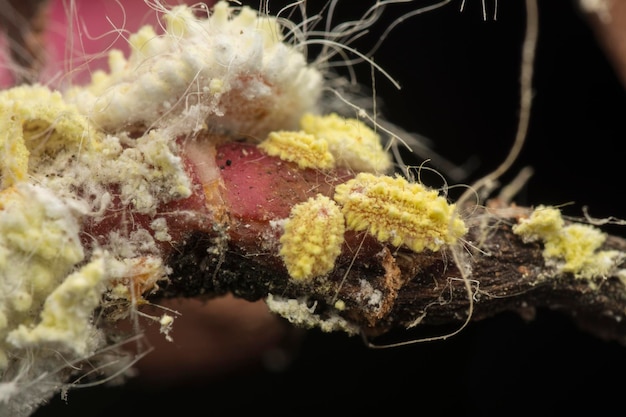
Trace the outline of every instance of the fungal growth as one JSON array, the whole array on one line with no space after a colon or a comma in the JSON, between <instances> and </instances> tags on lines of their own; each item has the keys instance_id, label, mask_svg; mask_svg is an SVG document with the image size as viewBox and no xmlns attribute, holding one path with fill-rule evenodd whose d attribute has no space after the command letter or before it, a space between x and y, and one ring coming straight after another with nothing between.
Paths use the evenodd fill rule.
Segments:
<instances>
[{"instance_id":1,"label":"fungal growth","mask_svg":"<svg viewBox=\"0 0 626 417\"><path fill-rule=\"evenodd\" d=\"M410 183L403 177L378 176L368 173L359 173L356 177L336 187L334 198L342 207L342 211L346 219L348 229L360 231L366 230L383 243L388 242L395 246L404 245L417 253L427 249L437 252L442 246L453 244L468 231L466 226L455 210L454 204L450 204L434 190L430 190L418 183Z\"/></svg>"},{"instance_id":2,"label":"fungal growth","mask_svg":"<svg viewBox=\"0 0 626 417\"><path fill-rule=\"evenodd\" d=\"M357 172L388 173L392 166L391 154L384 150L382 144L380 136L366 124L362 121L354 118L344 118L335 113L331 113L327 115L318 115L307 113L300 119L300 125L303 131L323 140L328 143L329 150L336 160L338 165L347 167Z\"/></svg>"},{"instance_id":3,"label":"fungal growth","mask_svg":"<svg viewBox=\"0 0 626 417\"><path fill-rule=\"evenodd\" d=\"M310 198L305 202L295 205L291 210L289 219L285 222L283 234L280 239L281 245L280 254L285 263L290 276L295 280L302 281L326 274L334 268L335 262L341 251L344 240L345 227L343 216L337 204L326 196L318 195Z\"/></svg>"},{"instance_id":4,"label":"fungal growth","mask_svg":"<svg viewBox=\"0 0 626 417\"><path fill-rule=\"evenodd\" d=\"M165 32L160 34L151 26L145 26L128 38L132 53L125 58L120 51L114 50L109 53L109 72L100 71L94 74L90 85L73 88L64 95L68 100L80 104L97 128L109 132L123 131L137 126L169 127L173 134L195 134L202 130L218 135L258 138L264 138L272 131L296 129L301 116L306 112L317 112L322 88L323 75L308 65L302 51L283 41L283 29L277 18L259 14L249 6L236 9L224 0L216 3L205 18L199 17L192 8L182 5L169 10L162 8Z\"/></svg>"},{"instance_id":5,"label":"fungal growth","mask_svg":"<svg viewBox=\"0 0 626 417\"><path fill-rule=\"evenodd\" d=\"M80 241L78 219L80 211L68 206L64 201L45 188L23 182L20 184L3 190L0 199L0 266L2 273L0 283L0 372L7 372L15 360L16 349L21 350L25 347L38 345L64 346L76 352L85 353L89 337L86 331L90 321L89 316L96 305L74 306L48 306L69 284L65 284L69 275L82 273L72 271L86 256ZM58 323L60 331L55 334L53 321L43 319L56 307L58 316L64 316ZM85 281L85 291L95 289ZM75 311L70 314L69 307ZM48 330L41 330L44 325ZM75 332L69 331L73 327Z\"/></svg>"},{"instance_id":6,"label":"fungal growth","mask_svg":"<svg viewBox=\"0 0 626 417\"><path fill-rule=\"evenodd\" d=\"M303 46L285 40L282 20L221 1L211 9L177 6L170 9L154 4L163 16L163 30L146 25L129 37L130 56L113 49L109 53L109 69L93 72L90 82L60 91L44 85L23 85L0 92L0 400L16 416L27 416L53 393L64 388L82 360L106 369L112 351L124 356L122 343L110 344L126 336L114 324L139 313L143 304L157 303L160 297L203 294L222 295L239 272L231 270L227 254L234 254L262 269L270 269L275 283L263 282L263 276L246 277L245 292L232 287L233 293L249 299L266 299L271 310L292 321L298 313L300 325L356 334L362 326L373 326L388 314L405 280L387 243L416 250L439 250L459 238L465 231L461 218L453 218L454 207L425 187L387 176L393 163L375 126L357 118L323 113L320 102L326 74L306 61ZM160 324L166 336L174 324L172 315L141 315ZM204 246L200 260L186 255L187 247L196 247L199 235ZM302 294L275 293L284 284L300 284ZM256 259L260 247L267 255ZM211 265L208 272L196 265ZM111 366L111 373L124 371Z\"/></svg>"},{"instance_id":7,"label":"fungal growth","mask_svg":"<svg viewBox=\"0 0 626 417\"><path fill-rule=\"evenodd\" d=\"M220 0L212 8L179 6L167 8L158 2L147 2L162 16L161 26L145 26L129 37L130 55L111 49L108 69L95 72L88 83L61 90L42 85L17 86L0 92L0 409L15 417L27 417L55 393L69 391L85 374L100 372L103 381L123 377L129 365L148 352L129 353L124 344L141 339L138 317L158 324L167 341L176 322L168 309L157 315L144 309L171 297L197 297L207 301L228 294L250 301L265 301L269 310L297 326L371 337L421 324L461 324L501 312L510 293L530 294L542 276L525 265L534 261L533 243L544 243L544 261L557 271L590 280L610 274L623 276L623 255L595 229L580 225L564 225L559 213L547 207L530 212L496 204L458 206L437 190L393 172L402 165L389 150L398 140L363 110L351 106L343 113L325 108L323 94L338 76L306 56L306 25L260 13L251 8ZM325 40L324 47L355 37L378 17L387 2L378 2L360 21L342 25ZM602 287L611 303L625 290L612 281ZM505 280L482 292L494 277ZM134 319L132 332L119 324Z\"/></svg>"},{"instance_id":8,"label":"fungal growth","mask_svg":"<svg viewBox=\"0 0 626 417\"><path fill-rule=\"evenodd\" d=\"M322 139L318 139L313 135L300 131L279 131L270 133L267 139L262 142L258 145L266 154L273 156L277 156L281 159L286 161L295 162L299 168L310 168L327 169L335 167L335 160L332 154L328 150L328 143Z\"/></svg>"},{"instance_id":9,"label":"fungal growth","mask_svg":"<svg viewBox=\"0 0 626 417\"><path fill-rule=\"evenodd\" d=\"M616 250L600 250L606 239L606 234L593 226L575 223L566 225L559 210L552 207L538 206L529 217L522 219L513 227L513 231L527 242L541 241L544 246L543 255L546 263L556 268L558 272L571 273L577 278L586 279L611 276L612 271L622 262L623 254Z\"/></svg>"}]
</instances>

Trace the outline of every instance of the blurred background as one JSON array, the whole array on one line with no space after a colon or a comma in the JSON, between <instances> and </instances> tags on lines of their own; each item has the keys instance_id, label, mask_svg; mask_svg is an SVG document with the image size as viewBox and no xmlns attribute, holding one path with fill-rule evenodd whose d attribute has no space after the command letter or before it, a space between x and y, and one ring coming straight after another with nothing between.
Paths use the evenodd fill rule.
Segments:
<instances>
[{"instance_id":1,"label":"blurred background","mask_svg":"<svg viewBox=\"0 0 626 417\"><path fill-rule=\"evenodd\" d=\"M276 343L266 343L235 365L219 370L220 352L207 350L214 364L204 370L201 363L185 377L167 377L156 368L147 369L121 386L104 386L70 391L66 400L58 396L34 415L38 417L58 416L183 415L230 415L240 412L256 412L277 415L400 415L406 413L427 416L553 414L590 411L601 416L623 405L623 385L619 379L626 371L626 346L597 339L580 331L565 317L550 311L539 311L532 322L510 313L475 323L456 336L443 341L382 350L367 349L361 338L281 327ZM401 84L400 91L380 74L376 74L377 107L382 117L408 131L429 139L433 150L458 166L468 162L471 169L462 183L469 183L495 168L504 159L515 136L518 112L520 55L525 23L524 1L519 0L499 1L496 20L492 15L495 0L485 0L489 15L485 20L480 0L467 0L461 12L461 1L454 1L442 8L411 18L393 30L373 58ZM516 198L518 205L561 204L566 215L581 216L584 205L594 217L626 217L626 200L621 197L624 162L623 142L626 137L626 93L574 0L539 0L540 30L534 79L534 101L528 138L519 160L502 182L512 179L522 167L531 166L535 173ZM394 19L426 2L391 5L371 31L352 45L365 53ZM335 21L359 16L371 2L338 1ZM266 334L261 326L250 330L242 322L240 328L230 330L239 340L260 340ZM172 359L186 359L175 333L167 352ZM362 83L370 84L372 69L365 64L354 67ZM270 11L276 13L285 2L271 1ZM613 226L606 230L626 237L625 229ZM258 2L244 2L256 8Z\"/></svg>"}]
</instances>

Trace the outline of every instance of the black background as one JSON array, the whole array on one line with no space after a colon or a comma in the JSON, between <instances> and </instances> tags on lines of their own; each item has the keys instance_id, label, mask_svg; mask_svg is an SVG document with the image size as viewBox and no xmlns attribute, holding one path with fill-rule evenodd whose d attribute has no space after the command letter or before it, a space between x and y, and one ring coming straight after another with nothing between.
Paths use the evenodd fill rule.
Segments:
<instances>
[{"instance_id":1,"label":"black background","mask_svg":"<svg viewBox=\"0 0 626 417\"><path fill-rule=\"evenodd\" d=\"M604 415L623 406L623 376L626 372L626 347L597 339L577 329L568 319L552 311L539 311L535 320L527 322L510 313L473 324L448 340L385 350L369 350L359 338L308 331L291 365L280 373L254 367L210 383L199 381L157 392L132 381L119 388L101 387L70 392L68 404L56 397L50 406L42 408L35 416L196 415L229 415L240 412L256 412L271 415L471 415L552 415L575 411ZM412 19L397 27L374 57L402 86L400 91L378 74L376 80L380 112L391 122L432 139L434 151L459 164L472 157L479 163L467 182L493 169L503 160L514 138L518 112L519 62L525 17L523 0L499 1L497 19L483 20L480 0L468 0L462 13L459 1ZM509 178L523 166L533 166L535 174L516 199L520 205L565 204L565 213L579 216L586 205L592 215L626 217L626 204L622 198L623 142L625 137L626 95L574 1L544 0L540 2L540 34L534 80L535 98L528 141ZM382 22L354 45L364 51L374 43L387 22L415 6L398 5L389 7ZM340 0L336 19L355 16L354 8L367 2ZM365 65L357 68L364 83L370 79L370 68ZM625 230L615 227L610 230L624 236ZM271 11L279 10L276 1Z\"/></svg>"}]
</instances>

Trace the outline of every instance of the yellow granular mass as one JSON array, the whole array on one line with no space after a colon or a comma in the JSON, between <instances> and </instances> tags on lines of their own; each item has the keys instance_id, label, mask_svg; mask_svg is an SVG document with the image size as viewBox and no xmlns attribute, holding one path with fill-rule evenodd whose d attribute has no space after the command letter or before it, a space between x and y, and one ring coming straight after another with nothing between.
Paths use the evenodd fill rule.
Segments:
<instances>
[{"instance_id":1,"label":"yellow granular mass","mask_svg":"<svg viewBox=\"0 0 626 417\"><path fill-rule=\"evenodd\" d=\"M462 219L455 213L455 206L449 203L434 190L430 190L418 183L411 183L402 177L378 176L368 173L359 173L355 178L335 187L334 199L341 205L348 229L359 231L366 230L382 242L388 242L395 246L405 245L415 252L419 252L428 249L436 251L446 244L451 244L468 231Z\"/></svg>"},{"instance_id":2,"label":"yellow granular mass","mask_svg":"<svg viewBox=\"0 0 626 417\"><path fill-rule=\"evenodd\" d=\"M360 120L351 118L344 118L334 113L328 115L320 116L309 113L303 116L300 121L301 129L306 132L326 141L330 152L334 157L338 165L347 167L357 172L385 173L392 167L391 155L382 147L379 135Z\"/></svg>"},{"instance_id":3,"label":"yellow granular mass","mask_svg":"<svg viewBox=\"0 0 626 417\"><path fill-rule=\"evenodd\" d=\"M544 244L543 256L546 262L554 263L561 272L570 273L579 278L590 278L606 276L610 273L611 268L615 267L619 255L617 251L603 251L599 250L605 241L607 235L593 226L581 224L574 224L566 225L559 210L552 207L538 206L529 217L521 220L518 224L513 226L513 232L520 236L526 242L541 240Z\"/></svg>"},{"instance_id":4,"label":"yellow granular mass","mask_svg":"<svg viewBox=\"0 0 626 417\"><path fill-rule=\"evenodd\" d=\"M328 144L323 140L318 139L314 136L300 131L276 131L269 134L266 140L257 145L268 154L272 156L277 156L283 160L297 163L301 169L310 168L328 169L333 167L335 162L333 157L328 150Z\"/></svg>"},{"instance_id":5,"label":"yellow granular mass","mask_svg":"<svg viewBox=\"0 0 626 417\"><path fill-rule=\"evenodd\" d=\"M38 85L26 85L0 91L0 189L4 189L27 179L30 167L37 166L42 156L52 156L65 149L93 149L95 133L90 127L86 117L78 113L77 108L66 103L60 93Z\"/></svg>"},{"instance_id":6,"label":"yellow granular mass","mask_svg":"<svg viewBox=\"0 0 626 417\"><path fill-rule=\"evenodd\" d=\"M0 325L0 376L8 364L7 360L3 362L2 357L9 358L14 345L7 342L7 337L17 328L23 326L30 328L36 322L43 304L50 294L61 285L75 266L84 259L84 252L80 239L80 221L66 204L49 190L40 186L23 182L0 192ZM78 342L77 338L70 338L65 341L70 345ZM75 310L80 308L74 305Z\"/></svg>"},{"instance_id":7,"label":"yellow granular mass","mask_svg":"<svg viewBox=\"0 0 626 417\"><path fill-rule=\"evenodd\" d=\"M97 259L84 266L79 270L67 276L46 298L40 313L39 321L34 325L21 324L8 334L7 341L13 346L20 348L39 346L43 344L67 346L80 356L90 352L90 347L94 342L90 339L94 337L94 329L90 319L94 309L98 307L106 282L105 263L104 259Z\"/></svg>"},{"instance_id":8,"label":"yellow granular mass","mask_svg":"<svg viewBox=\"0 0 626 417\"><path fill-rule=\"evenodd\" d=\"M596 256L601 252L597 252L605 240L605 235L600 230L587 225L579 224L573 224L563 228L558 237L545 242L544 252L544 256L549 257L561 257L566 261L563 267L563 271L577 273L584 270L592 264L597 264L597 260L603 259Z\"/></svg>"},{"instance_id":9,"label":"yellow granular mass","mask_svg":"<svg viewBox=\"0 0 626 417\"><path fill-rule=\"evenodd\" d=\"M305 281L330 272L334 267L336 259L339 256L344 239L345 228L343 215L336 203L326 196L318 195L314 198L310 198L305 202L295 205L292 209L289 217L284 226L284 232L280 240L281 245L280 254L292 279L299 281Z\"/></svg>"},{"instance_id":10,"label":"yellow granular mass","mask_svg":"<svg viewBox=\"0 0 626 417\"><path fill-rule=\"evenodd\" d=\"M94 132L85 116L79 113L78 109L73 105L66 103L61 93L40 85L25 85L0 92L0 106L11 109L13 121L21 125L25 145L33 156L46 153L53 154L68 146L78 146L85 147L91 145L92 136Z\"/></svg>"},{"instance_id":11,"label":"yellow granular mass","mask_svg":"<svg viewBox=\"0 0 626 417\"><path fill-rule=\"evenodd\" d=\"M541 240L552 240L558 237L564 226L564 221L559 210L555 208L542 206L538 206L534 211L529 218L521 220L518 224L513 226L513 231L528 241Z\"/></svg>"}]
</instances>

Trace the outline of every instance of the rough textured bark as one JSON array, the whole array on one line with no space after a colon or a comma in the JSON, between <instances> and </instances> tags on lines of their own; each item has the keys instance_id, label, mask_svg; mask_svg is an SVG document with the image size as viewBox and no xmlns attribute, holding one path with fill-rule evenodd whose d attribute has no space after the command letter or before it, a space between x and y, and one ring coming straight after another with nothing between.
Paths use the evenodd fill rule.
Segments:
<instances>
[{"instance_id":1,"label":"rough textured bark","mask_svg":"<svg viewBox=\"0 0 626 417\"><path fill-rule=\"evenodd\" d=\"M350 300L340 315L361 328L367 336L377 336L392 330L422 326L444 329L453 329L463 324L469 315L470 302L466 285L450 251L418 253L390 247L371 241L361 246L359 252L345 252L340 266L327 278L334 285L294 285L273 256L253 255L245 249L250 243L245 239L230 243L223 256L209 254L206 247L215 241L205 234L195 234L184 249L172 258L173 280L155 298L162 296L214 296L229 292L249 300L262 299L270 293L289 298L306 297L310 305L316 302L316 314L323 316L331 310L335 299ZM463 245L471 265L470 281L473 300L472 320L481 320L510 310L530 319L536 308L551 308L570 316L585 330L602 339L626 342L626 324L621 320L626 307L626 293L624 285L617 276L599 278L591 283L568 274L560 274L545 264L540 243L526 243L511 231L518 218L528 216L530 208L503 205L494 199L487 208L473 207L466 221L470 229ZM362 299L360 279L365 279L384 296L382 303L375 309ZM609 235L603 249L626 251L626 239ZM358 246L361 236L354 236L353 242Z\"/></svg>"}]
</instances>

